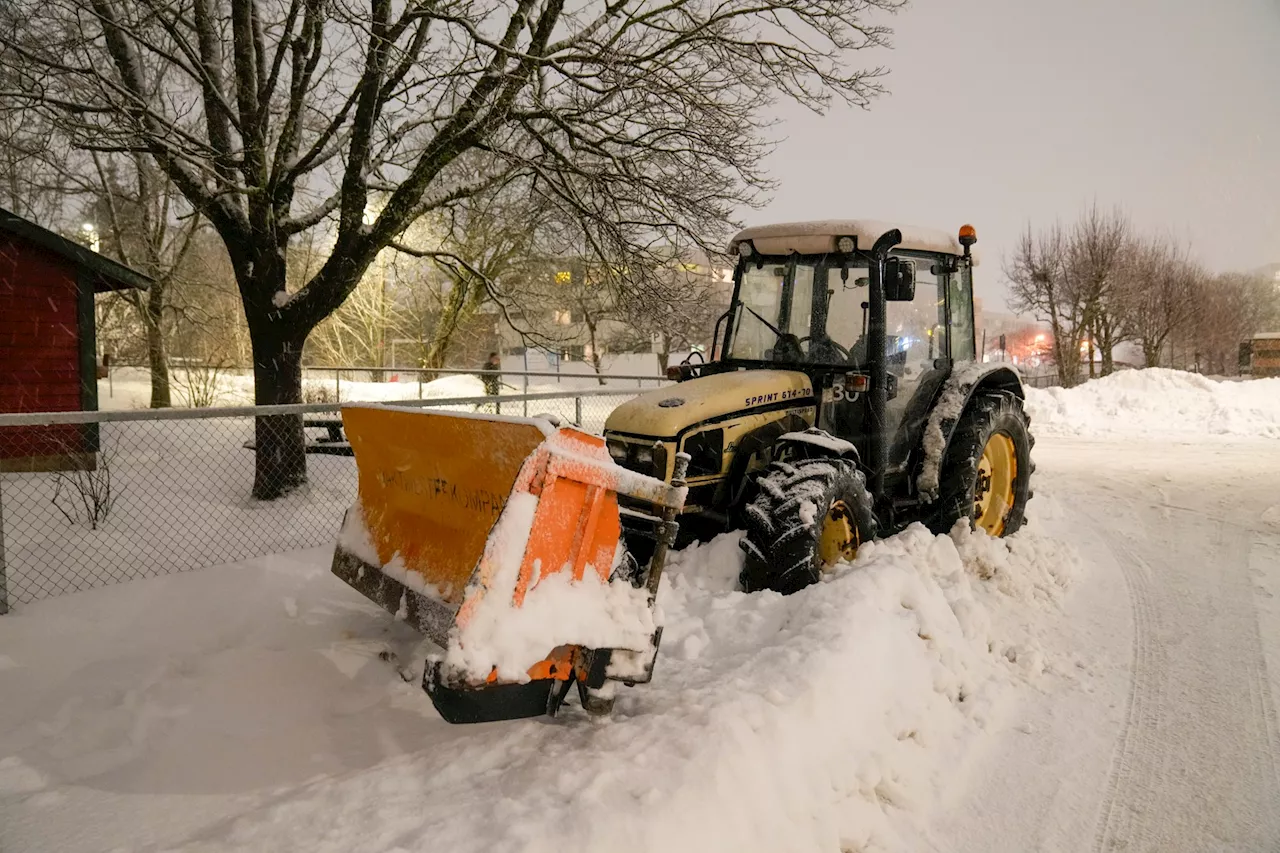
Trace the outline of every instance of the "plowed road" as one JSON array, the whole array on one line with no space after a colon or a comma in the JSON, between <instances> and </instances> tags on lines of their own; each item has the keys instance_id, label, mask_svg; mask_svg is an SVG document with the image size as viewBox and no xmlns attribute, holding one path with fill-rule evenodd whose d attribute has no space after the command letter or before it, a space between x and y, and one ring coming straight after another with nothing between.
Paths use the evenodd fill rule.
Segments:
<instances>
[{"instance_id":1,"label":"plowed road","mask_svg":"<svg viewBox=\"0 0 1280 853\"><path fill-rule=\"evenodd\" d=\"M978 769L961 802L929 833L939 849L996 851L1073 850L1178 853L1186 851L1280 851L1280 517L1280 450L1274 442L1106 443L1045 439L1035 448L1040 486L1031 516L1056 535L1073 540L1090 565L1088 578L1071 604L1070 636L1059 637L1059 648L1074 648L1089 686L1074 696L1045 697L1033 714L1035 738L1010 739Z\"/></svg>"}]
</instances>

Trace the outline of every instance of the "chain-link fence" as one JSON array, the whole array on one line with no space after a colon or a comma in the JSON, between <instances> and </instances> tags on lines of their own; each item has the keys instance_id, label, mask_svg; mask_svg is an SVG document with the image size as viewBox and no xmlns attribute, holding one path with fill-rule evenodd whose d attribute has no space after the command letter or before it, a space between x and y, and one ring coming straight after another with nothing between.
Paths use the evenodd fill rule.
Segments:
<instances>
[{"instance_id":1,"label":"chain-link fence","mask_svg":"<svg viewBox=\"0 0 1280 853\"><path fill-rule=\"evenodd\" d=\"M355 498L356 470L336 406L317 404L257 408L0 415L0 614L8 603L22 603L126 580L183 571L333 542L344 511ZM435 409L528 416L549 415L598 433L609 413L636 391L610 390L412 401L412 405ZM254 465L259 452L271 459L271 465ZM302 442L284 440L299 430L305 434Z\"/></svg>"}]
</instances>

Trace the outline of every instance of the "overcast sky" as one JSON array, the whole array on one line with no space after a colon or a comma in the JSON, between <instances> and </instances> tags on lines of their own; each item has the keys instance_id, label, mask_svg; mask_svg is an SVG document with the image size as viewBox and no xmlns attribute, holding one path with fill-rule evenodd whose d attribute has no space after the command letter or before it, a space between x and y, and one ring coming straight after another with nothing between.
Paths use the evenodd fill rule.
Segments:
<instances>
[{"instance_id":1,"label":"overcast sky","mask_svg":"<svg viewBox=\"0 0 1280 853\"><path fill-rule=\"evenodd\" d=\"M916 0L886 22L895 29L894 50L862 53L867 65L886 64L890 92L866 111L838 106L824 117L787 107L774 134L786 137L766 165L780 185L766 209L743 214L748 223L842 217L886 219L949 230L969 221L977 227L983 264L978 270L979 294L992 310L1006 299L1000 260L1025 225L1070 219L1095 198L1103 205L1122 204L1140 228L1190 237L1194 253L1213 269L1249 269L1280 260L1280 0Z\"/></svg>"}]
</instances>

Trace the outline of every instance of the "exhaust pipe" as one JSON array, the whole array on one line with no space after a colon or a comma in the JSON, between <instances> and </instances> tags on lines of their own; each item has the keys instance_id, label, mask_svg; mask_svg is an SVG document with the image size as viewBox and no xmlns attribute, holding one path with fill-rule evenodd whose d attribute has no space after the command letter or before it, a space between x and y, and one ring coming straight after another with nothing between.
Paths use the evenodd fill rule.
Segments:
<instances>
[{"instance_id":1,"label":"exhaust pipe","mask_svg":"<svg viewBox=\"0 0 1280 853\"><path fill-rule=\"evenodd\" d=\"M887 403L886 304L884 284L884 266L890 250L902 242L901 230L893 229L881 235L871 248L870 289L869 299L870 307L867 337L870 374L870 420L869 445L870 491L877 503L883 502L885 473L888 460L888 437L886 433L885 414Z\"/></svg>"}]
</instances>

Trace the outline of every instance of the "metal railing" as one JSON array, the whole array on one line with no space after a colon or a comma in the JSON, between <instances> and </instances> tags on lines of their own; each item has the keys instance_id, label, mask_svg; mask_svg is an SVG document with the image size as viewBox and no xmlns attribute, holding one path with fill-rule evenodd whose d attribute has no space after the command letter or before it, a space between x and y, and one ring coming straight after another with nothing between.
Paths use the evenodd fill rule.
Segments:
<instances>
[{"instance_id":1,"label":"metal railing","mask_svg":"<svg viewBox=\"0 0 1280 853\"><path fill-rule=\"evenodd\" d=\"M584 382L615 386L621 383L639 388L656 387L668 381L665 377L640 374L598 374L591 372L526 370L522 371L500 370L491 373L478 369L446 368L406 368L339 366L305 366L304 377L317 378L332 376L335 399L342 400L344 379L350 385L357 381L356 376L368 376L372 382L383 384L408 384L398 380L399 375L416 376L417 398L422 400L426 384L435 379L452 376L496 377L506 391L524 395L530 394L531 385L543 384L529 380L554 379L557 385L567 382ZM386 383L386 377L396 377L396 383Z\"/></svg>"},{"instance_id":2,"label":"metal railing","mask_svg":"<svg viewBox=\"0 0 1280 853\"><path fill-rule=\"evenodd\" d=\"M215 409L182 409L0 415L0 614L12 605L137 578L180 572L333 543L344 511L355 498L356 468L336 432L339 407L324 403ZM550 415L598 433L612 409L635 394L634 390L596 389L566 392L401 401L394 404L445 410L520 415ZM253 500L256 443L264 439L264 429L297 428L297 420L263 417L273 415L301 415L307 437L306 480L272 501Z\"/></svg>"}]
</instances>

